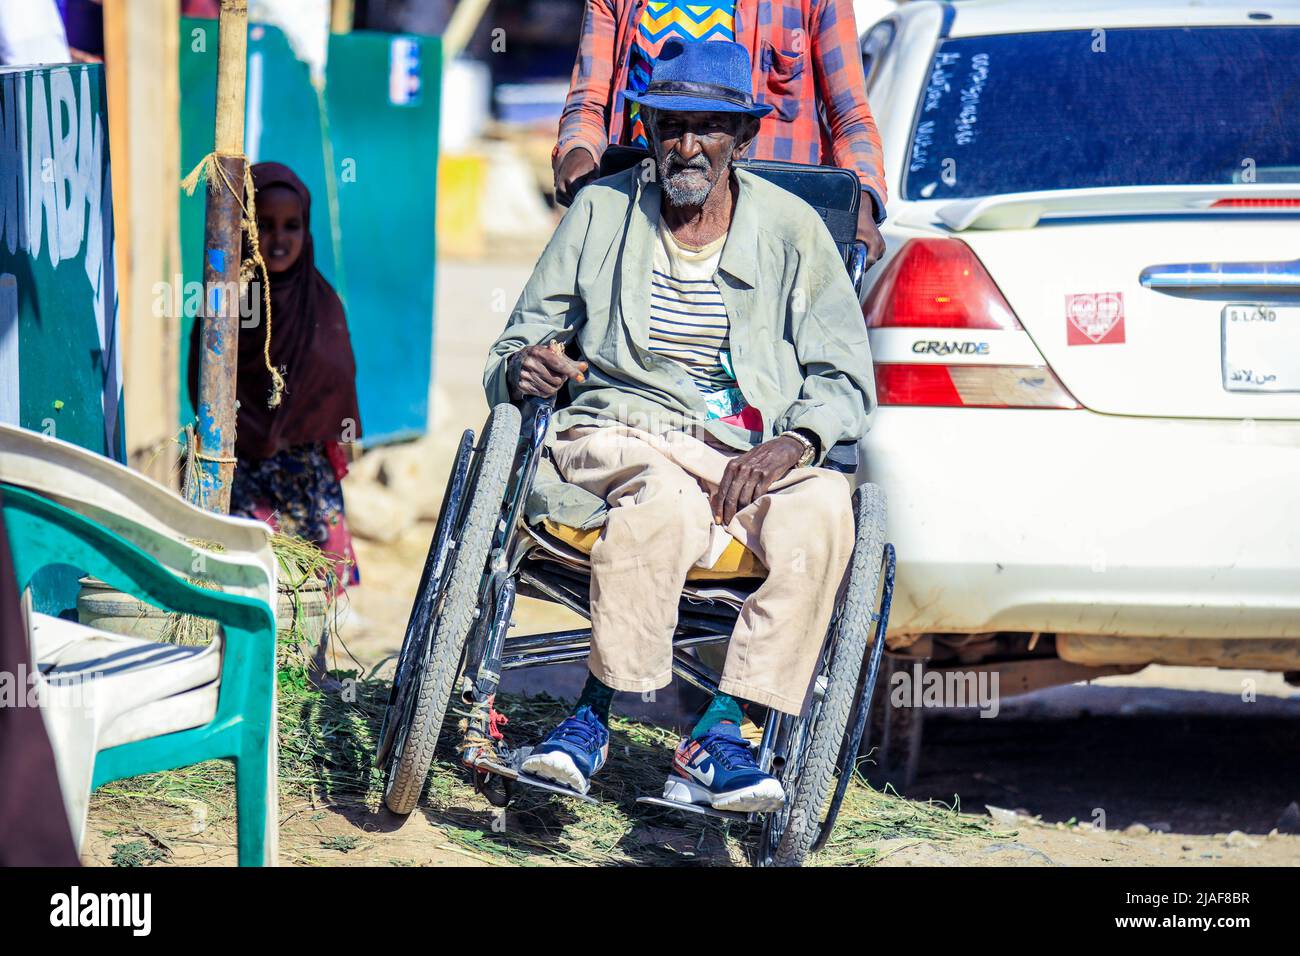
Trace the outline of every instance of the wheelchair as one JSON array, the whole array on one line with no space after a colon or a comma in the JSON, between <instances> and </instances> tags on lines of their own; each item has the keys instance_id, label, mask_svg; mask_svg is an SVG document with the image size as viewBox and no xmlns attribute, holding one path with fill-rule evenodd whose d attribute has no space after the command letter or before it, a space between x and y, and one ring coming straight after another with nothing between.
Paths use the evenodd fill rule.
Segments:
<instances>
[{"instance_id":1,"label":"wheelchair","mask_svg":"<svg viewBox=\"0 0 1300 956\"><path fill-rule=\"evenodd\" d=\"M503 676L510 670L585 661L591 641L590 628L521 636L508 634L517 595L555 602L589 619L589 550L600 529L567 528L528 508L556 398L495 406L478 438L468 429L461 437L398 660L378 744L375 764L385 772L385 804L394 814L408 815L420 799L449 704L466 714L456 748L478 791L496 806L506 806L520 784L594 803L593 797L521 773L519 767L530 748L507 748L493 702ZM689 813L761 823L756 864L798 866L828 840L854 770L883 656L895 570L894 549L885 539L885 498L877 486L860 484L852 494L857 538L802 714L795 718L770 709L763 720L756 763L780 779L788 798L781 810L760 814L735 813L643 795L638 801ZM673 648L673 675L712 695L721 677L693 649L728 641L743 601L767 571L735 541L708 569L692 569L682 593ZM747 160L740 164L798 194L822 213L860 295L865 250L855 239L859 181L846 170ZM849 441L832 449L823 466L856 473L856 445ZM641 151L611 147L601 168L606 175L646 158Z\"/></svg>"}]
</instances>

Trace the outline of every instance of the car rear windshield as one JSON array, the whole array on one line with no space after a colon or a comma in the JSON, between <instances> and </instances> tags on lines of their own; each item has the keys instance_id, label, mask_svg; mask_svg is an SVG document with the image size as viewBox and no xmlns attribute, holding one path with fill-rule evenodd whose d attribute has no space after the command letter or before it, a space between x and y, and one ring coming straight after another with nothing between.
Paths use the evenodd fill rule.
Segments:
<instances>
[{"instance_id":1,"label":"car rear windshield","mask_svg":"<svg viewBox=\"0 0 1300 956\"><path fill-rule=\"evenodd\" d=\"M939 44L917 112L904 189L906 199L955 198L1024 191L1132 185L1300 182L1300 27L1236 27L1086 30L946 39Z\"/></svg>"}]
</instances>

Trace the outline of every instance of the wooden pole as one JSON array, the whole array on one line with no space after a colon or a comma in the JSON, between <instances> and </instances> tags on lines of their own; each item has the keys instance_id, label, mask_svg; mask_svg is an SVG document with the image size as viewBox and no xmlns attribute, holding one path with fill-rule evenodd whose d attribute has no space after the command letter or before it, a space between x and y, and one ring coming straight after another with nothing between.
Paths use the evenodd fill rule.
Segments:
<instances>
[{"instance_id":1,"label":"wooden pole","mask_svg":"<svg viewBox=\"0 0 1300 956\"><path fill-rule=\"evenodd\" d=\"M352 32L354 20L355 0L332 0L331 7L331 32L335 34L346 34Z\"/></svg>"},{"instance_id":2,"label":"wooden pole","mask_svg":"<svg viewBox=\"0 0 1300 956\"><path fill-rule=\"evenodd\" d=\"M228 513L234 468L240 301L239 283L245 167L244 147L247 22L247 0L221 0L219 19L218 63L214 158L208 177L204 253L204 311L202 322L197 435L197 481L190 477L190 500L209 511Z\"/></svg>"},{"instance_id":3,"label":"wooden pole","mask_svg":"<svg viewBox=\"0 0 1300 956\"><path fill-rule=\"evenodd\" d=\"M119 339L124 343L125 413L128 465L171 487L176 487L174 444L178 414L180 360L179 316L170 304L164 309L151 308L160 282L171 290L179 264L179 194L174 185L180 179L179 0L158 0L143 5L129 0L105 0L103 15L110 144L113 167L113 201L117 248Z\"/></svg>"},{"instance_id":4,"label":"wooden pole","mask_svg":"<svg viewBox=\"0 0 1300 956\"><path fill-rule=\"evenodd\" d=\"M442 38L442 55L444 66L452 61L468 44L490 4L491 0L460 0L445 29Z\"/></svg>"}]
</instances>

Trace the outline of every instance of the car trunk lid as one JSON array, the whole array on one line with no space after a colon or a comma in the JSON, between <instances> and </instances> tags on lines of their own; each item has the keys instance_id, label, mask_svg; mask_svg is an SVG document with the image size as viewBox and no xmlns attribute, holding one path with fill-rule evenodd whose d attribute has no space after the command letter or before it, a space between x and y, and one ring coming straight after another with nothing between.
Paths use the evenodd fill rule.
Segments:
<instances>
[{"instance_id":1,"label":"car trunk lid","mask_svg":"<svg viewBox=\"0 0 1300 956\"><path fill-rule=\"evenodd\" d=\"M1260 215L1253 208L1227 207L1232 212L1216 215L1087 214L1037 218L1032 228L966 228L960 235L986 266L1018 318L1058 377L1083 405L1098 412L1151 416L1214 418L1300 419L1300 260L1284 260L1278 254L1295 250L1300 228L1294 215ZM988 207L966 224L998 216L996 208Z\"/></svg>"}]
</instances>

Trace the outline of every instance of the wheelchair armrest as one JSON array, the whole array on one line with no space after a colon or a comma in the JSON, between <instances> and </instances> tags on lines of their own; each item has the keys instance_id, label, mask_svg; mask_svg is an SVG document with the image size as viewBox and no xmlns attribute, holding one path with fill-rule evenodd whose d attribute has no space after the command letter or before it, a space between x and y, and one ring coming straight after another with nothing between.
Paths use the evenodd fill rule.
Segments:
<instances>
[{"instance_id":1,"label":"wheelchair armrest","mask_svg":"<svg viewBox=\"0 0 1300 956\"><path fill-rule=\"evenodd\" d=\"M846 440L836 443L827 454L822 466L826 468L850 475L856 474L859 462L858 447L857 441Z\"/></svg>"}]
</instances>

